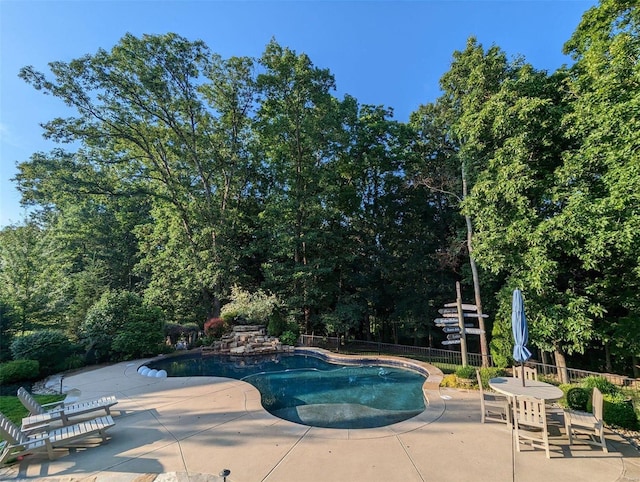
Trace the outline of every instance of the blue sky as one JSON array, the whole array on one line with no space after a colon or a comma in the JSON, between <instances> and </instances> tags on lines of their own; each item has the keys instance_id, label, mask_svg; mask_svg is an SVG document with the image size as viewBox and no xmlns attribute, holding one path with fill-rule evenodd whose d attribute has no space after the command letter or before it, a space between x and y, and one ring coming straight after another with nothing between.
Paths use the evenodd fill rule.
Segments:
<instances>
[{"instance_id":1,"label":"blue sky","mask_svg":"<svg viewBox=\"0 0 640 482\"><path fill-rule=\"evenodd\" d=\"M225 57L236 56L259 57L272 36L282 45L308 55L316 66L329 69L335 75L338 98L348 93L363 103L393 107L396 120L404 121L422 104L435 100L439 94L439 78L449 69L453 51L463 49L469 36L474 35L486 48L495 43L511 57L521 55L536 68L552 71L571 60L562 54L562 46L576 28L583 13L596 4L595 0L481 1L432 0L414 1L198 1L128 1L84 0L66 1L0 0L0 227L23 221L24 213L19 204L19 195L10 179L16 174L15 163L28 159L33 152L51 150L55 144L42 139L39 124L71 113L62 102L35 90L16 76L22 66L31 65L45 72L49 61L68 61L101 48L110 49L127 32L137 35L175 32L191 40L201 39L215 52Z\"/></svg>"}]
</instances>

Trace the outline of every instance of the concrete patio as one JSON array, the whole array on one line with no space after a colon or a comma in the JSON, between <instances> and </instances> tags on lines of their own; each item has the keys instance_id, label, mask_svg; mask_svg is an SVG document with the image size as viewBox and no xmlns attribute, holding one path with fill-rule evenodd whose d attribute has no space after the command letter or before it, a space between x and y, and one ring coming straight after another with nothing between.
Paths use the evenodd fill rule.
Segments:
<instances>
[{"instance_id":1,"label":"concrete patio","mask_svg":"<svg viewBox=\"0 0 640 482\"><path fill-rule=\"evenodd\" d=\"M95 481L222 481L221 471L229 468L228 482L337 482L485 481L634 481L640 480L640 460L638 451L620 437L608 432L609 453L584 445L569 447L563 432L552 438L554 445L551 460L541 450L516 452L510 428L498 423L480 424L479 392L430 387L425 393L429 401L428 409L417 417L385 428L350 430L311 428L279 419L262 410L259 391L247 383L215 377L151 378L138 375L137 369L145 359L82 372L65 377L64 386L81 390L81 400L114 393L120 401L113 409L116 426L109 431L111 438L107 443L56 450L56 460L50 461L44 455L29 455L22 462L0 469L0 480Z\"/></svg>"}]
</instances>

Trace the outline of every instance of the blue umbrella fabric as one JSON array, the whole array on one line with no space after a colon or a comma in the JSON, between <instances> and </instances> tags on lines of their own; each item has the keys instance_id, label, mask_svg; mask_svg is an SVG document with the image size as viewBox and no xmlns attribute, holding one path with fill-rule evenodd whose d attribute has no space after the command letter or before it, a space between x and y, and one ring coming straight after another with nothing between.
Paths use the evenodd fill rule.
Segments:
<instances>
[{"instance_id":1,"label":"blue umbrella fabric","mask_svg":"<svg viewBox=\"0 0 640 482\"><path fill-rule=\"evenodd\" d=\"M513 357L515 361L520 363L522 368L525 362L531 357L531 352L527 349L526 345L528 342L528 329L526 317L524 309L524 304L521 291L519 289L515 289L513 293L512 304L512 329L515 344L513 350ZM523 387L525 382L524 373L522 373L522 377Z\"/></svg>"}]
</instances>

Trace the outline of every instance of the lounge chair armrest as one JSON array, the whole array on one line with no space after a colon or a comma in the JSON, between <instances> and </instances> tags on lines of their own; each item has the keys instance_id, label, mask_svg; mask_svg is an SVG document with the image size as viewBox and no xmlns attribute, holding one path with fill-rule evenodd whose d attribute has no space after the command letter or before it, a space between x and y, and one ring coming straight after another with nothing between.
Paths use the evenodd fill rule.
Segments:
<instances>
[{"instance_id":1,"label":"lounge chair armrest","mask_svg":"<svg viewBox=\"0 0 640 482\"><path fill-rule=\"evenodd\" d=\"M37 424L31 425L25 428L21 428L21 431L25 434L29 436L31 436L34 434L47 432L50 426L51 425L47 422L43 422Z\"/></svg>"},{"instance_id":2,"label":"lounge chair armrest","mask_svg":"<svg viewBox=\"0 0 640 482\"><path fill-rule=\"evenodd\" d=\"M51 434L47 433L40 433L38 434L29 436L29 442L45 441L49 439Z\"/></svg>"}]
</instances>

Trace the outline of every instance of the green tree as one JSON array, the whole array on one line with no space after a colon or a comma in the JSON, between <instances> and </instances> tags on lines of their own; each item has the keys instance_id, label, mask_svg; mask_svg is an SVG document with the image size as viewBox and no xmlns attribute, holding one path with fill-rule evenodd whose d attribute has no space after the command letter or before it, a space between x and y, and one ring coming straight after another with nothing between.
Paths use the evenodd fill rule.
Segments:
<instances>
[{"instance_id":1,"label":"green tree","mask_svg":"<svg viewBox=\"0 0 640 482\"><path fill-rule=\"evenodd\" d=\"M10 226L3 229L0 233L0 298L7 307L14 321L11 327L13 333L23 333L35 329L54 326L65 327L64 318L65 308L69 305L67 276L68 267L62 262L56 244L49 235L34 223L28 223L21 226Z\"/></svg>"},{"instance_id":2,"label":"green tree","mask_svg":"<svg viewBox=\"0 0 640 482\"><path fill-rule=\"evenodd\" d=\"M96 361L103 361L127 359L157 354L164 340L164 316L161 310L144 302L142 298L134 293L126 291L106 291L94 305L88 310L86 318L81 326L81 340L86 344Z\"/></svg>"},{"instance_id":3,"label":"green tree","mask_svg":"<svg viewBox=\"0 0 640 482\"><path fill-rule=\"evenodd\" d=\"M568 87L573 109L566 117L567 136L576 141L576 147L567 153L565 165L559 175L559 197L564 207L556 227L562 226L568 253L581 265L583 289L591 304L600 307L606 314L596 326L597 334L605 349L605 369L613 370L611 354L621 356L621 368L635 367L638 353L638 326L640 307L636 293L640 287L640 260L637 247L640 240L640 133L640 120L637 115L640 99L638 59L640 55L640 14L636 2L625 0L604 0L584 13L581 23L563 48L576 62L570 69Z\"/></svg>"},{"instance_id":4,"label":"green tree","mask_svg":"<svg viewBox=\"0 0 640 482\"><path fill-rule=\"evenodd\" d=\"M138 276L149 279L148 297L180 318L185 317L194 322L202 312L217 314L221 297L227 294L234 278L229 275L242 253L243 246L233 235L243 229L241 216L236 214L251 196L254 180L248 172L251 167L247 135L248 118L254 101L249 59L223 60L212 54L202 42L191 42L175 34L137 37L128 34L110 51L102 50L72 61L51 63L52 80L30 67L23 68L20 75L35 87L60 98L77 110L77 116L45 123L45 136L61 142L74 141L83 148L71 156L68 172L71 176L54 176L54 183L73 184L70 179L78 173L83 181L77 188L87 196L127 197L148 204L151 222L137 223L133 231L141 240L142 261L138 266ZM182 315L195 299L196 303L192 315ZM181 296L173 297L174 291L181 291ZM184 300L188 305L175 305Z\"/></svg>"},{"instance_id":5,"label":"green tree","mask_svg":"<svg viewBox=\"0 0 640 482\"><path fill-rule=\"evenodd\" d=\"M328 70L315 67L307 56L282 47L272 39L259 61L265 71L258 76L257 81L262 96L256 126L259 144L264 153L264 161L268 168L269 193L260 216L264 246L268 248L268 257L262 262L266 285L282 298L286 298L295 316L301 321L307 333L312 330L312 319L323 303L323 283L334 268L331 255L325 257L331 235L326 229L328 200L325 188L331 175L331 166L340 132L340 104L329 92L335 88L334 79Z\"/></svg>"}]
</instances>

